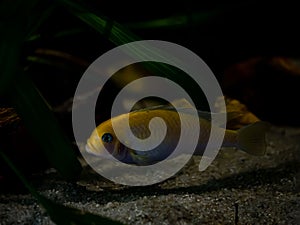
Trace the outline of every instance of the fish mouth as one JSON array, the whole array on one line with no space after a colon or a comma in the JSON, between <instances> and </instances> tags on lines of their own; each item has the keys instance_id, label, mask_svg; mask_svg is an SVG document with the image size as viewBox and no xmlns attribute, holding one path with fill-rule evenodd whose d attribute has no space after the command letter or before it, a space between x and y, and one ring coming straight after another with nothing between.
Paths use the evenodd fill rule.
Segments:
<instances>
[{"instance_id":1,"label":"fish mouth","mask_svg":"<svg viewBox=\"0 0 300 225\"><path fill-rule=\"evenodd\" d=\"M101 155L105 153L101 151L100 153L98 149L98 148L94 146L91 142L87 142L87 143L85 146L86 153L87 152L90 154L98 156L103 156Z\"/></svg>"},{"instance_id":2,"label":"fish mouth","mask_svg":"<svg viewBox=\"0 0 300 225\"><path fill-rule=\"evenodd\" d=\"M88 142L87 143L85 146L85 148L86 152L92 155L105 159L111 159L113 158L111 154L104 150L103 152L103 150L99 151L92 143Z\"/></svg>"},{"instance_id":3,"label":"fish mouth","mask_svg":"<svg viewBox=\"0 0 300 225\"><path fill-rule=\"evenodd\" d=\"M122 144L118 142L115 144L114 151L111 153L109 153L107 149L99 151L91 142L87 142L85 146L85 148L86 152L92 155L107 159L113 159L113 158L120 161L124 160L126 157L125 146Z\"/></svg>"},{"instance_id":4,"label":"fish mouth","mask_svg":"<svg viewBox=\"0 0 300 225\"><path fill-rule=\"evenodd\" d=\"M85 150L89 153L95 155L96 155L95 150L94 151L95 147L93 145L88 142L85 146Z\"/></svg>"}]
</instances>

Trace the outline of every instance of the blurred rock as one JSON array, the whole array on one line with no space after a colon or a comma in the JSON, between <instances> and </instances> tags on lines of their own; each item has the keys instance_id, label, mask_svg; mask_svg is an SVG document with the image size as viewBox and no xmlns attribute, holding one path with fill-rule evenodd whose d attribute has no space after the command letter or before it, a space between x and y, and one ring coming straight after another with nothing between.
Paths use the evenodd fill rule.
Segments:
<instances>
[{"instance_id":1,"label":"blurred rock","mask_svg":"<svg viewBox=\"0 0 300 225\"><path fill-rule=\"evenodd\" d=\"M257 115L260 119L265 120L277 125L285 125L296 126L300 125L300 120L299 116L300 110L298 106L298 103L300 95L300 59L289 58L285 57L259 57L255 58L252 58L243 62L230 66L225 72L221 85L225 94L240 101L248 107L250 111Z\"/></svg>"},{"instance_id":2,"label":"blurred rock","mask_svg":"<svg viewBox=\"0 0 300 225\"><path fill-rule=\"evenodd\" d=\"M237 115L239 115L233 118L230 118L229 116L226 127L229 129L238 129L244 126L249 124L254 123L260 120L257 116L250 112L246 106L239 101L235 99L229 98L225 96L226 112L230 114L231 113L233 113ZM220 98L216 101L215 106L218 112L225 112L225 109L221 107L222 104L218 103L224 98Z\"/></svg>"},{"instance_id":3,"label":"blurred rock","mask_svg":"<svg viewBox=\"0 0 300 225\"><path fill-rule=\"evenodd\" d=\"M1 139L0 146L0 151L4 152L14 164L26 177L34 173L39 172L44 170L50 166L46 158L42 153L37 144L32 138L23 124L21 120L18 116L16 112L13 108L0 108L0 135ZM0 186L2 191L6 189L10 191L15 190L23 190L23 185L12 171L2 159L0 156Z\"/></svg>"}]
</instances>

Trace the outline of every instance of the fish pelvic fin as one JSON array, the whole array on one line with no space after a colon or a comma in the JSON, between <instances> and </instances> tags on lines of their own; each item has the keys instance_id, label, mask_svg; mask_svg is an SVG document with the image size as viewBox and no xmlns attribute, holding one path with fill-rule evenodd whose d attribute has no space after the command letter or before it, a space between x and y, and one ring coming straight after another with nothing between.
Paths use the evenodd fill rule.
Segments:
<instances>
[{"instance_id":1,"label":"fish pelvic fin","mask_svg":"<svg viewBox=\"0 0 300 225\"><path fill-rule=\"evenodd\" d=\"M129 150L129 153L132 159L135 164L143 166L148 165L149 165L148 158L146 155L141 155L137 154L137 152L133 150Z\"/></svg>"},{"instance_id":2,"label":"fish pelvic fin","mask_svg":"<svg viewBox=\"0 0 300 225\"><path fill-rule=\"evenodd\" d=\"M262 121L259 121L244 127L238 130L237 142L238 148L250 154L260 156L264 155L266 150L266 137L265 139L266 134L270 127L270 124L266 122Z\"/></svg>"}]
</instances>

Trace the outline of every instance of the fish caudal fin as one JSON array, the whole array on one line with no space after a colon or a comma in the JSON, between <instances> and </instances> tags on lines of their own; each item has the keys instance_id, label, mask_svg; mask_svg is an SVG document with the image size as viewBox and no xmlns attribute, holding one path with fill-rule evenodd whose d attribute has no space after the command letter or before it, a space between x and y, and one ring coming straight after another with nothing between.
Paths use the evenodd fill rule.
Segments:
<instances>
[{"instance_id":1,"label":"fish caudal fin","mask_svg":"<svg viewBox=\"0 0 300 225\"><path fill-rule=\"evenodd\" d=\"M259 156L264 155L264 154L266 150L266 138L265 140L266 133L269 129L270 128L270 124L266 122L260 121L259 121L242 128L238 131L237 142L240 149L250 154Z\"/></svg>"}]
</instances>

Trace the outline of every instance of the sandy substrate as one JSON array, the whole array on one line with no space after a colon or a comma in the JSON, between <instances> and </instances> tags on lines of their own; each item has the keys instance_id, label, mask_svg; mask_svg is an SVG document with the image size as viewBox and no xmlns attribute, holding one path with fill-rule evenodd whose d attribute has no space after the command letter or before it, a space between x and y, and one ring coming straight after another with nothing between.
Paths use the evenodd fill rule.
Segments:
<instances>
[{"instance_id":1,"label":"sandy substrate","mask_svg":"<svg viewBox=\"0 0 300 225\"><path fill-rule=\"evenodd\" d=\"M256 157L240 151L232 149L221 150L212 164L203 172L198 171L200 157L194 156L187 166L175 176L161 183L150 186L140 187L134 187L119 185L105 179L93 172L87 167L78 182L70 183L63 181L53 169L42 174L36 175L33 182L38 191L47 197L63 204L104 216L120 221L126 224L300 224L300 176L299 172L300 152L300 129L279 127L272 127L267 136L268 147L266 155L262 157ZM0 195L0 224L53 224L44 209L28 194L5 193Z\"/></svg>"}]
</instances>

